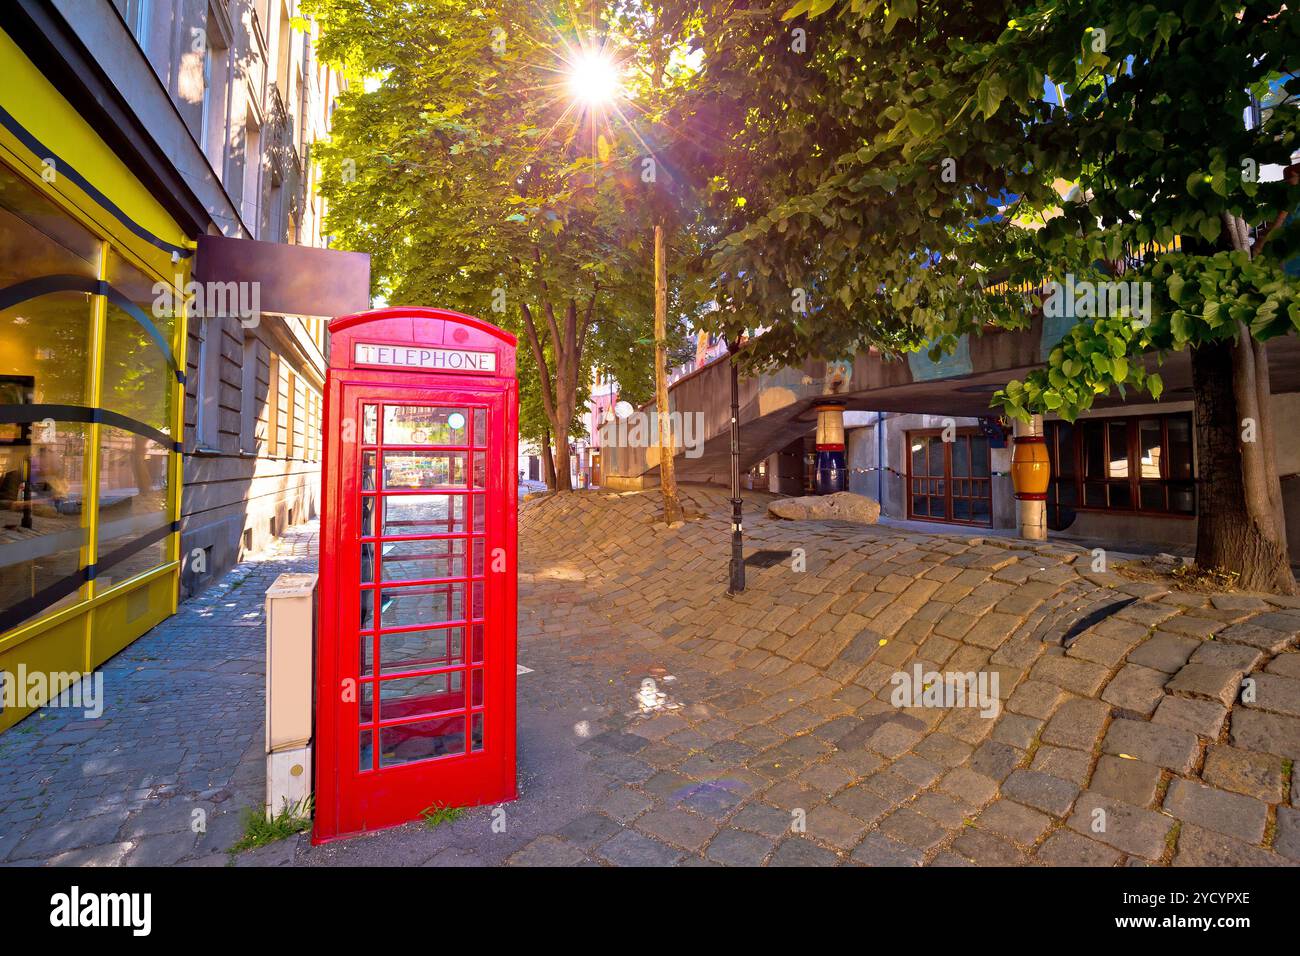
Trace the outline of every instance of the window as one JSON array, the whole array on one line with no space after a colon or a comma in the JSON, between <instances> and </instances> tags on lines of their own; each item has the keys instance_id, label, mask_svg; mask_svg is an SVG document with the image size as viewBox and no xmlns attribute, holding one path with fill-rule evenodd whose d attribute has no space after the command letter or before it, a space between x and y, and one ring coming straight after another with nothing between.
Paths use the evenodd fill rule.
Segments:
<instances>
[{"instance_id":1,"label":"window","mask_svg":"<svg viewBox=\"0 0 1300 956\"><path fill-rule=\"evenodd\" d=\"M220 377L222 321L221 316L202 316L196 318L200 336L195 402L196 410L196 441L199 448L213 450L218 448L220 439Z\"/></svg>"},{"instance_id":2,"label":"window","mask_svg":"<svg viewBox=\"0 0 1300 956\"><path fill-rule=\"evenodd\" d=\"M178 380L173 352L176 316L158 305L153 289L157 279L82 226L19 176L0 164L0 290L11 290L34 279L46 280L45 290L30 290L0 312L0 632L86 599L168 562L177 501L171 481ZM135 307L101 294L67 288L98 280Z\"/></svg>"},{"instance_id":3,"label":"window","mask_svg":"<svg viewBox=\"0 0 1300 956\"><path fill-rule=\"evenodd\" d=\"M255 332L246 329L244 339L241 372L240 449L245 454L255 454L257 450L259 359L258 339Z\"/></svg>"},{"instance_id":4,"label":"window","mask_svg":"<svg viewBox=\"0 0 1300 956\"><path fill-rule=\"evenodd\" d=\"M261 206L261 197L263 185L263 167L261 149L261 130L250 106L246 111L244 135L243 170L241 213L245 224L254 238L262 237L258 222Z\"/></svg>"},{"instance_id":5,"label":"window","mask_svg":"<svg viewBox=\"0 0 1300 956\"><path fill-rule=\"evenodd\" d=\"M269 361L269 379L267 409L267 454L272 457L278 456L282 445L279 422L280 418L282 377L280 373L280 357L272 352Z\"/></svg>"},{"instance_id":6,"label":"window","mask_svg":"<svg viewBox=\"0 0 1300 956\"><path fill-rule=\"evenodd\" d=\"M1182 414L1125 418L1095 418L1077 423L1049 422L1045 431L1053 475L1048 494L1049 527L1059 530L1069 526L1076 510L1105 510L1193 516L1196 512L1192 424L1190 414Z\"/></svg>"},{"instance_id":7,"label":"window","mask_svg":"<svg viewBox=\"0 0 1300 956\"><path fill-rule=\"evenodd\" d=\"M225 180L224 161L227 153L230 79L230 51L219 24L218 14L209 6L203 58L203 90L200 129L200 145L214 171L221 180Z\"/></svg>"},{"instance_id":8,"label":"window","mask_svg":"<svg viewBox=\"0 0 1300 956\"><path fill-rule=\"evenodd\" d=\"M59 407L93 405L88 370L92 353L93 298L82 291L50 291L0 310L0 410L7 413L0 422L0 633L40 613L78 601L81 591L82 552L88 546L88 529L82 508L88 457L93 454L89 424L67 419ZM40 277L65 275L94 280L102 252L101 244L61 210L0 165L0 290Z\"/></svg>"}]
</instances>

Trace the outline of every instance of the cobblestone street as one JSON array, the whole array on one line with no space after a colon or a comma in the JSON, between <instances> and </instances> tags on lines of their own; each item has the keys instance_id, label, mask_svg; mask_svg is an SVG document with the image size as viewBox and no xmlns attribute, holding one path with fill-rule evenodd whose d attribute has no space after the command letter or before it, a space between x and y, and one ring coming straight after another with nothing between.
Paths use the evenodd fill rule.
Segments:
<instances>
[{"instance_id":1,"label":"cobblestone street","mask_svg":"<svg viewBox=\"0 0 1300 956\"><path fill-rule=\"evenodd\" d=\"M724 596L729 524L723 491L684 486L689 521L675 530L653 523L658 494L575 493L526 502L520 521L519 801L504 807L504 829L486 806L434 828L416 824L312 849L304 835L234 857L236 864L577 865L1293 865L1300 860L1300 789L1291 770L1300 753L1300 599L1176 591L1090 568L1092 555L1081 548L967 534L777 521L762 515L766 495L746 502L747 550L780 552L768 567L749 566L747 591L735 598ZM311 568L315 529L292 530L276 553L245 564L105 666L107 706L99 721L48 710L0 739L0 859L8 863L225 863L240 832L239 811L262 798L262 594L279 573ZM996 674L997 706L891 706L894 674L920 672ZM206 833L190 832L196 808L206 813Z\"/></svg>"}]
</instances>

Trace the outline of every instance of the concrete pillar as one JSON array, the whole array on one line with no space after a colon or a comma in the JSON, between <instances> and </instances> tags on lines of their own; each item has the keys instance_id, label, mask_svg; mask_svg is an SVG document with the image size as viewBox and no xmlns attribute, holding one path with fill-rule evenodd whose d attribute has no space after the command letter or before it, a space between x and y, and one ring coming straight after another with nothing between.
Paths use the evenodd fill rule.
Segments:
<instances>
[{"instance_id":1,"label":"concrete pillar","mask_svg":"<svg viewBox=\"0 0 1300 956\"><path fill-rule=\"evenodd\" d=\"M1047 541L1046 500L1041 498L1025 498L1017 494L1017 510L1019 534L1024 540ZM1014 436L1016 441L1026 438L1041 440L1044 433L1042 415L1034 415L1029 422L1014 420Z\"/></svg>"}]
</instances>

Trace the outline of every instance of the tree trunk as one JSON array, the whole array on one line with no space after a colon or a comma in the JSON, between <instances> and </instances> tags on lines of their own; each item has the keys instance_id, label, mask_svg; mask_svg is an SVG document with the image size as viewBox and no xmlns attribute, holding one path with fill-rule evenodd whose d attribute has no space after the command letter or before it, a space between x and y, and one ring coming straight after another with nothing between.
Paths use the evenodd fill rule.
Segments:
<instances>
[{"instance_id":1,"label":"tree trunk","mask_svg":"<svg viewBox=\"0 0 1300 956\"><path fill-rule=\"evenodd\" d=\"M543 463L543 477L548 490L553 493L556 489L556 469L551 447L551 433L549 429L545 431L541 447Z\"/></svg>"},{"instance_id":2,"label":"tree trunk","mask_svg":"<svg viewBox=\"0 0 1300 956\"><path fill-rule=\"evenodd\" d=\"M667 378L667 315L666 239L664 227L657 223L654 228L654 298L655 346L654 369L658 426L660 482L666 523L671 524L683 521L683 513L677 492L674 455L675 443L671 426Z\"/></svg>"},{"instance_id":3,"label":"tree trunk","mask_svg":"<svg viewBox=\"0 0 1300 956\"><path fill-rule=\"evenodd\" d=\"M572 491L572 482L570 468L570 453L567 435L556 436L553 466L555 477L555 491Z\"/></svg>"},{"instance_id":4,"label":"tree trunk","mask_svg":"<svg viewBox=\"0 0 1300 956\"><path fill-rule=\"evenodd\" d=\"M1257 363L1266 360L1244 329L1240 343L1222 342L1198 346L1192 350L1192 361L1199 476L1198 525L1196 561L1199 567L1237 574L1237 586L1245 590L1296 594L1296 583L1291 571L1284 524L1280 515L1280 485L1276 470L1270 470L1272 427L1267 393L1261 394ZM1254 442L1243 441L1244 419L1254 419Z\"/></svg>"}]
</instances>

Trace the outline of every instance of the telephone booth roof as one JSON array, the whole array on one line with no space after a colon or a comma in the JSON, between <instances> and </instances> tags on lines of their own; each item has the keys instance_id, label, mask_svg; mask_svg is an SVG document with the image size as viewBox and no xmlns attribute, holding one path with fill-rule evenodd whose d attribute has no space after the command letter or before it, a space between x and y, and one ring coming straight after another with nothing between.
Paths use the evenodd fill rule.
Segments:
<instances>
[{"instance_id":1,"label":"telephone booth roof","mask_svg":"<svg viewBox=\"0 0 1300 956\"><path fill-rule=\"evenodd\" d=\"M330 367L336 369L373 369L373 363L357 361L355 345L359 344L493 352L496 356L495 368L487 374L511 377L515 376L515 353L517 338L512 334L476 317L446 309L396 306L372 310L334 318L328 324L331 337Z\"/></svg>"}]
</instances>

